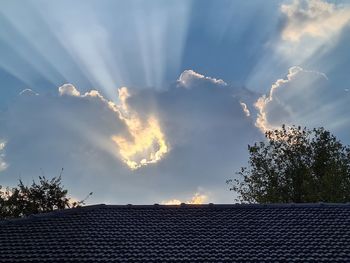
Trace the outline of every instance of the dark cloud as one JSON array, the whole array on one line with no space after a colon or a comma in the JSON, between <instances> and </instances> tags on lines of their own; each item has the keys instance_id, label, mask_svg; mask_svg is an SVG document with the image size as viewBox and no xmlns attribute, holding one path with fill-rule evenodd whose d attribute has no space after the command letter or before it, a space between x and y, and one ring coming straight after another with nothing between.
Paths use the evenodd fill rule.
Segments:
<instances>
[{"instance_id":1,"label":"dark cloud","mask_svg":"<svg viewBox=\"0 0 350 263\"><path fill-rule=\"evenodd\" d=\"M228 202L231 195L225 184L225 180L233 176L235 171L246 162L246 145L263 136L254 125L254 118L247 117L241 105L242 98L253 100L259 96L244 89L233 87L221 81L206 77L191 71L187 71L182 74L177 83L167 90L159 91L149 89L138 91L130 90L130 96L127 101L130 108L137 113L140 119L144 120L151 115L156 117L164 134L170 150L161 161L131 171L119 158L118 149L111 139L112 135L128 133L128 128L104 98L96 92L81 94L71 86L62 86L58 96L19 96L7 111L2 113L0 136L7 142L5 160L10 166L2 172L3 182L14 183L19 176L27 181L36 177L40 172L40 167L46 174L57 175L61 167L65 167L64 182L78 198L90 191L96 192L92 202L127 203L144 203L159 202L171 199L189 199L195 193L203 194L209 197L208 201ZM247 108L252 110L252 105L248 102Z\"/></svg>"},{"instance_id":2,"label":"dark cloud","mask_svg":"<svg viewBox=\"0 0 350 263\"><path fill-rule=\"evenodd\" d=\"M215 194L229 195L225 185L225 179L232 177L239 166L246 163L247 144L254 142L256 138L261 138L261 134L254 125L254 119L247 117L240 103L243 98L255 101L258 95L241 88L230 86L221 81L199 75L193 72L187 72L185 80L180 77L176 85L167 91L157 92L150 90L145 90L130 99L130 104L139 111L144 110L157 112L172 149L168 156L153 169L169 176L159 179L164 186L164 193L171 193L170 199L175 197L177 191L191 191L197 187L208 189L221 189L221 193L216 193L211 197L216 199ZM166 186L170 181L172 186L169 190ZM252 104L248 102L248 107L253 109ZM153 172L151 166L147 172Z\"/></svg>"}]
</instances>

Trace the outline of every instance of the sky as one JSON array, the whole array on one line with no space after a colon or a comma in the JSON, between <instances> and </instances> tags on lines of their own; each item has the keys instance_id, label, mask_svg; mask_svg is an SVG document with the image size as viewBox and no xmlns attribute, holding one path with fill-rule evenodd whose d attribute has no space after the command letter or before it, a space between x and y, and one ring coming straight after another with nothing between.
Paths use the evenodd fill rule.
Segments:
<instances>
[{"instance_id":1,"label":"sky","mask_svg":"<svg viewBox=\"0 0 350 263\"><path fill-rule=\"evenodd\" d=\"M350 144L350 120L348 116L350 109L350 5L349 1L303 0L286 1L176 0L78 0L74 1L2 0L0 4L0 186L15 186L19 179L28 184L42 175L49 177L58 176L63 167L62 181L72 197L81 201L88 193L93 192L87 203L125 204L182 203L232 203L236 197L225 181L237 177L236 172L248 162L248 145L264 139L264 131L279 128L283 124L327 128L345 144Z\"/></svg>"}]
</instances>

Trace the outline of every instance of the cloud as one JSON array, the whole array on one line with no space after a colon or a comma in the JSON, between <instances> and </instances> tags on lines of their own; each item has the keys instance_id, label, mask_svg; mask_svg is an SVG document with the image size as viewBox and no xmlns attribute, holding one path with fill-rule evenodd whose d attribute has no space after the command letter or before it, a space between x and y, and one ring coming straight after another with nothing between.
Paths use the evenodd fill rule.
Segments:
<instances>
[{"instance_id":1,"label":"cloud","mask_svg":"<svg viewBox=\"0 0 350 263\"><path fill-rule=\"evenodd\" d=\"M188 196L202 188L210 191L210 202L226 202L231 199L232 193L228 191L225 182L246 161L246 146L263 136L254 125L254 119L247 117L240 102L244 101L249 109L253 109L252 103L259 95L250 91L214 80L192 71L185 82L180 81L164 90L145 89L141 90L129 89L122 87L116 90L118 101L114 102L105 98L98 90L92 90L84 93L70 84L60 86L56 94L31 96L20 96L4 111L0 113L0 138L6 138L6 163L11 165L2 172L3 184L15 184L19 176L25 181L29 182L43 170L45 174L56 175L63 166L65 170L64 179L65 184L76 198L85 197L88 192L95 192L90 202L113 203L152 203L170 199L175 196L180 200L191 202L200 202L203 198L200 193L193 201Z\"/></svg>"},{"instance_id":2,"label":"cloud","mask_svg":"<svg viewBox=\"0 0 350 263\"><path fill-rule=\"evenodd\" d=\"M323 38L330 38L339 32L350 20L350 8L330 3L320 0L311 0L307 1L303 0L295 0L290 4L281 5L281 11L285 17L285 24L282 33L282 38L287 41L298 42L304 37Z\"/></svg>"},{"instance_id":3,"label":"cloud","mask_svg":"<svg viewBox=\"0 0 350 263\"><path fill-rule=\"evenodd\" d=\"M5 162L4 157L5 159L5 152L4 154L6 143L5 141L1 141L0 139L0 172L4 171L8 166L9 165Z\"/></svg>"},{"instance_id":4,"label":"cloud","mask_svg":"<svg viewBox=\"0 0 350 263\"><path fill-rule=\"evenodd\" d=\"M86 98L90 97L95 98L106 104L111 111L115 112L119 119L127 128L127 134L122 135L118 134L112 136L111 139L118 147L121 158L131 169L136 169L149 164L157 162L162 159L169 149L164 135L157 119L153 116L148 116L145 121L140 118L137 112L133 111L128 105L127 100L130 96L128 89L125 87L118 89L120 103L119 105L107 100L96 90L92 90L82 95L72 84L65 84L59 88L59 94L77 97Z\"/></svg>"},{"instance_id":5,"label":"cloud","mask_svg":"<svg viewBox=\"0 0 350 263\"><path fill-rule=\"evenodd\" d=\"M247 117L251 116L250 115L250 112L248 108L246 103L242 102L240 102L240 106L241 105L243 110Z\"/></svg>"},{"instance_id":6,"label":"cloud","mask_svg":"<svg viewBox=\"0 0 350 263\"><path fill-rule=\"evenodd\" d=\"M178 79L178 83L183 87L187 88L191 88L206 84L209 82L215 85L224 86L228 84L221 79L217 79L209 77L207 77L196 72L192 70L185 70L180 76Z\"/></svg>"},{"instance_id":7,"label":"cloud","mask_svg":"<svg viewBox=\"0 0 350 263\"><path fill-rule=\"evenodd\" d=\"M296 0L280 5L280 14L278 37L271 40L265 44L270 49L255 67L254 72L249 81L254 83L254 85L260 85L266 78L271 84L271 74L276 74L280 75L284 70L292 65L300 65L317 68L329 73L324 67L331 67L329 58L321 63L315 63L315 60L320 60L329 52L336 49L339 44L347 42L343 38L347 33L349 29L350 13L350 5L344 4L331 3L321 0ZM335 59L339 62L339 58ZM309 63L314 63L313 66Z\"/></svg>"},{"instance_id":8,"label":"cloud","mask_svg":"<svg viewBox=\"0 0 350 263\"><path fill-rule=\"evenodd\" d=\"M119 119L117 114L103 101L99 97L65 96L56 96L38 95L36 96L19 96L15 102L9 106L8 110L1 112L0 118L1 122L0 134L6 139L6 158L11 165L12 171L16 174L26 172L26 170L38 169L41 167L50 167L55 164L59 166L74 166L75 162L81 163L91 150L104 156L109 156L118 162L118 149L114 147L111 138L114 134L123 133L127 133L127 128L123 122Z\"/></svg>"},{"instance_id":9,"label":"cloud","mask_svg":"<svg viewBox=\"0 0 350 263\"><path fill-rule=\"evenodd\" d=\"M71 96L75 96L79 97L80 96L80 92L71 84L66 84L62 85L62 86L58 88L59 93L61 96L66 95Z\"/></svg>"},{"instance_id":10,"label":"cloud","mask_svg":"<svg viewBox=\"0 0 350 263\"><path fill-rule=\"evenodd\" d=\"M181 203L194 204L202 204L206 202L208 198L208 196L204 194L201 194L197 192L192 196L190 200L184 202L178 199L173 199L166 201L162 201L161 204L166 205L180 205Z\"/></svg>"},{"instance_id":11,"label":"cloud","mask_svg":"<svg viewBox=\"0 0 350 263\"><path fill-rule=\"evenodd\" d=\"M36 95L35 96L39 95L39 94L30 89L26 89L22 90L19 94L19 95L24 96L32 96Z\"/></svg>"},{"instance_id":12,"label":"cloud","mask_svg":"<svg viewBox=\"0 0 350 263\"><path fill-rule=\"evenodd\" d=\"M152 116L148 117L146 121L142 121L138 114L128 106L127 101L130 95L126 87L119 88L119 98L121 102L121 106L117 106L117 110L119 114L119 118L124 121L132 138L131 140L127 137L118 135L112 136L112 140L118 145L120 153L125 163L132 169L136 169L148 164L155 163L162 159L169 150L169 147L164 134L156 117Z\"/></svg>"},{"instance_id":13,"label":"cloud","mask_svg":"<svg viewBox=\"0 0 350 263\"><path fill-rule=\"evenodd\" d=\"M348 125L346 118L346 112L349 108L348 99L341 93L337 91L336 87L332 87L330 82L325 74L319 72L306 70L300 67L291 67L285 79L279 79L272 85L268 94L262 96L256 101L255 106L258 111L257 118L255 123L258 128L263 132L281 127L282 124L293 125L301 125L311 127L315 127L322 126L331 129L339 128L342 125Z\"/></svg>"},{"instance_id":14,"label":"cloud","mask_svg":"<svg viewBox=\"0 0 350 263\"><path fill-rule=\"evenodd\" d=\"M300 65L304 67L316 69L330 75L335 71L338 79L343 78L345 65L348 60L347 51L347 43L349 42L350 18L350 5L345 1L306 0L292 0L279 5L279 10L280 14L275 33L276 37L271 37L264 43L266 48L256 62L246 82L247 87L256 90L264 90L280 76L285 73L287 69L294 65Z\"/></svg>"},{"instance_id":15,"label":"cloud","mask_svg":"<svg viewBox=\"0 0 350 263\"><path fill-rule=\"evenodd\" d=\"M27 122L34 118L36 120L46 120L36 125L44 126L46 121L48 126L59 126L60 131L66 120L68 123L65 132L70 132L73 134L79 130L81 137L88 135L96 139L93 143L111 153L114 157L118 157L132 169L135 169L145 165L159 161L168 150L165 140L165 136L162 132L157 119L153 116L147 116L144 121L127 105L128 91L125 87L119 90L120 105L106 99L97 90L92 90L82 95L72 84L66 84L58 88L59 97L49 98L45 96L41 96L28 89L20 93L21 97L25 94L36 94L35 98L31 99L30 97L26 96L20 101L21 105L13 113L12 119L8 119L7 124L23 127L20 123L25 115L27 119L22 121L27 124L26 130L30 133L34 128L40 141L36 142L41 144L40 137L46 137L55 140L55 133L49 127L45 127L43 131L36 131L35 122ZM28 137L25 133L20 133L21 139ZM9 131L8 134L9 138L17 135ZM37 108L39 107L45 108L45 112ZM2 161L2 168L6 164ZM63 116L68 119L63 120ZM10 125L9 130L13 129Z\"/></svg>"},{"instance_id":16,"label":"cloud","mask_svg":"<svg viewBox=\"0 0 350 263\"><path fill-rule=\"evenodd\" d=\"M258 110L258 114L255 125L263 132L280 127L281 122L276 125L271 124L268 119L269 112L268 109L271 105L276 104L281 108L284 108L284 106L279 98L275 95L276 91L285 85L293 80L297 74L303 70L302 68L296 66L290 68L288 73L285 79L279 79L272 85L268 95L263 95L256 101L255 106ZM284 115L290 115L284 109ZM275 105L274 109L277 113L281 113L277 110Z\"/></svg>"},{"instance_id":17,"label":"cloud","mask_svg":"<svg viewBox=\"0 0 350 263\"><path fill-rule=\"evenodd\" d=\"M188 204L202 204L206 202L208 198L206 195L198 193L197 193L190 199L192 200L188 201Z\"/></svg>"},{"instance_id":18,"label":"cloud","mask_svg":"<svg viewBox=\"0 0 350 263\"><path fill-rule=\"evenodd\" d=\"M178 196L179 200L186 200L186 193L191 192L200 185L205 188L216 189L221 189L219 194L211 195L212 200L219 200L224 195L231 195L223 191L225 178L229 178L246 157L246 150L247 144L251 143L262 135L254 125L254 119L247 117L239 101L244 101L250 109L254 107L249 101L256 101L259 95L241 88L230 85L223 85L207 77L191 73L191 81L180 81L168 90L158 91L148 89L140 91L139 95L130 97L129 104L139 112L146 112L155 110L171 146L171 150L165 159L156 166L156 173L160 173L168 179L174 190L163 192L170 197L161 200L173 199L171 196Z\"/></svg>"}]
</instances>

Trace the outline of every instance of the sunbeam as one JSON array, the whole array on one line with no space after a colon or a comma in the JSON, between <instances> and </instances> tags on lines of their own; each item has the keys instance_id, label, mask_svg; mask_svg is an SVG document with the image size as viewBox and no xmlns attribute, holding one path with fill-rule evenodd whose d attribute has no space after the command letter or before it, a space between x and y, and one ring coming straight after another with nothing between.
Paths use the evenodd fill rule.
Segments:
<instances>
[{"instance_id":1,"label":"sunbeam","mask_svg":"<svg viewBox=\"0 0 350 263\"><path fill-rule=\"evenodd\" d=\"M96 90L92 90L82 95L72 84L66 84L58 88L60 96L67 96L81 100L81 99L90 101L93 108L96 103L107 108L112 113L112 123L109 125L116 123L115 128L109 131L109 135L105 136L115 143L119 152L119 158L128 165L130 169L134 170L146 165L155 163L161 160L169 150L169 145L166 141L166 139L158 120L154 115L147 116L143 119L129 106L127 101L130 96L128 89L124 86L118 90L118 95L119 105L105 98ZM118 130L118 126L124 126L124 132L118 131L117 134L113 134L113 130ZM82 123L73 125L76 127L84 127L85 123ZM110 152L110 146L108 146L107 152ZM101 144L98 142L99 148L101 148ZM86 130L92 130L90 128ZM98 141L102 141L100 138Z\"/></svg>"},{"instance_id":2,"label":"sunbeam","mask_svg":"<svg viewBox=\"0 0 350 263\"><path fill-rule=\"evenodd\" d=\"M270 1L192 0L62 0L58 1L36 0L5 0L0 2L0 167L2 182L12 184L16 175L31 180L41 168L52 174L62 167L67 168L67 183L80 189L100 192L96 200L139 203L149 202L180 203L223 202L232 201L232 194L220 191L224 182L247 161L247 146L264 139L264 131L280 128L282 124L305 126L310 129L322 126L349 144L350 82L349 78L350 4L345 0L274 0Z\"/></svg>"}]
</instances>

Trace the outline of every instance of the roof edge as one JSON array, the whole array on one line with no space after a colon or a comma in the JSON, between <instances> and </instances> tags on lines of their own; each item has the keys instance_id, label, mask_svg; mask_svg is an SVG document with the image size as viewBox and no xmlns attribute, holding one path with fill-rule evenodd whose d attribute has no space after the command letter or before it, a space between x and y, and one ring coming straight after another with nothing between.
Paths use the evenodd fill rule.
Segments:
<instances>
[{"instance_id":1,"label":"roof edge","mask_svg":"<svg viewBox=\"0 0 350 263\"><path fill-rule=\"evenodd\" d=\"M58 209L53 211L34 214L32 214L28 216L18 218L14 218L0 219L0 226L5 225L9 223L17 223L24 222L33 221L37 220L41 218L49 218L57 216L62 216L64 215L77 213L81 211L85 211L94 210L100 208L108 206L104 204L97 204L95 205L90 205L72 208L62 209Z\"/></svg>"},{"instance_id":2,"label":"roof edge","mask_svg":"<svg viewBox=\"0 0 350 263\"><path fill-rule=\"evenodd\" d=\"M332 207L350 207L350 202L344 203L326 203L321 202L317 203L280 203L258 204L247 204L243 203L229 204L215 204L211 203L207 204L187 204L183 203L179 205L164 205L160 204L146 205L134 205L130 204L124 205L109 205L103 204L89 205L80 207L57 210L51 212L47 212L35 214L20 218L12 218L0 220L0 226L5 225L11 223L17 223L40 220L42 218L48 218L65 215L78 213L84 211L88 211L103 208L110 208L131 209L154 208L171 209L192 208L203 208L205 207L215 209L258 209L262 209L266 208L270 209L277 208L309 208Z\"/></svg>"}]
</instances>

